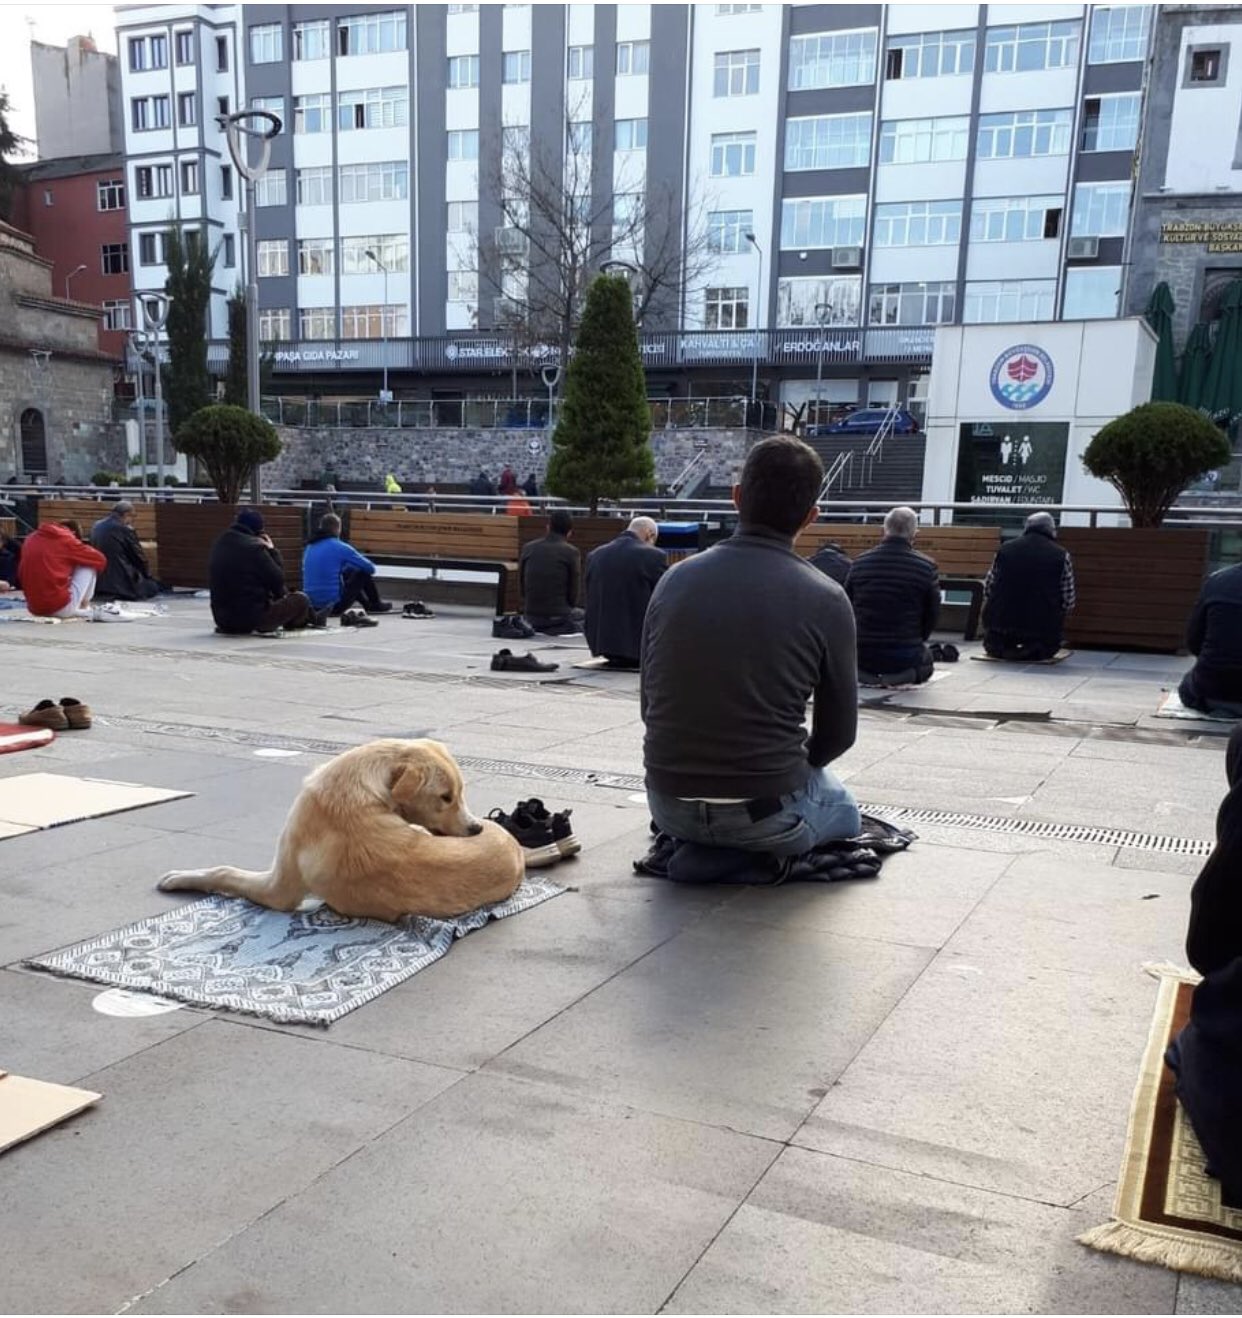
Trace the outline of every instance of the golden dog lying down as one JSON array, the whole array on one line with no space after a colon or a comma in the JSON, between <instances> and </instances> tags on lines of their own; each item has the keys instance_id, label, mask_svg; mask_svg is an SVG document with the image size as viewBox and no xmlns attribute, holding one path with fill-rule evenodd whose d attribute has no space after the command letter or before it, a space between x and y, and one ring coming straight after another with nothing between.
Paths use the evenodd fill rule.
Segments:
<instances>
[{"instance_id":1,"label":"golden dog lying down","mask_svg":"<svg viewBox=\"0 0 1242 1318\"><path fill-rule=\"evenodd\" d=\"M287 817L271 869L257 873L228 866L168 872L157 884L162 891L189 890L236 895L276 910L292 911L307 897L318 897L343 916L396 920L404 915L453 916L509 897L525 873L523 851L514 837L494 823L476 819L465 806L461 770L445 746L432 740L381 739L347 751L309 774Z\"/></svg>"}]
</instances>

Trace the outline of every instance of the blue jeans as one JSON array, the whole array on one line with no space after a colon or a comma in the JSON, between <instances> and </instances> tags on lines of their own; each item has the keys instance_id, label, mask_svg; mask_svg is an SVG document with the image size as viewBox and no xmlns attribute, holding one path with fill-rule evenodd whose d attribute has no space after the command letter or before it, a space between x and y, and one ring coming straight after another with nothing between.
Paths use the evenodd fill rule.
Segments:
<instances>
[{"instance_id":1,"label":"blue jeans","mask_svg":"<svg viewBox=\"0 0 1242 1318\"><path fill-rule=\"evenodd\" d=\"M800 790L780 797L780 809L757 821L753 820L747 804L717 804L684 800L648 789L648 804L657 828L682 841L785 856L801 855L830 840L857 836L861 828L860 812L851 792L827 769L811 769L806 783Z\"/></svg>"}]
</instances>

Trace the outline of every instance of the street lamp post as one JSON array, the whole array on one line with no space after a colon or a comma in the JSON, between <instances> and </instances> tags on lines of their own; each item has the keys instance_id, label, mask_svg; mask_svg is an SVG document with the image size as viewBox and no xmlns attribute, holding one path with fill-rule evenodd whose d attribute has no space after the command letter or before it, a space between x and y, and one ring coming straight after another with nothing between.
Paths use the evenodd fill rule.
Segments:
<instances>
[{"instance_id":1,"label":"street lamp post","mask_svg":"<svg viewBox=\"0 0 1242 1318\"><path fill-rule=\"evenodd\" d=\"M388 369L389 351L389 286L388 281L389 269L373 250L366 248L365 255L383 272L384 280L383 341L384 360L383 365L383 382L380 397L381 403L386 406L391 402L392 395L389 390Z\"/></svg>"},{"instance_id":2,"label":"street lamp post","mask_svg":"<svg viewBox=\"0 0 1242 1318\"><path fill-rule=\"evenodd\" d=\"M139 448L141 483L145 491L147 483L147 458L144 375L145 375L144 342L145 335L139 329L130 332L129 339L130 347L137 359L137 396L136 400L139 424Z\"/></svg>"},{"instance_id":3,"label":"street lamp post","mask_svg":"<svg viewBox=\"0 0 1242 1318\"><path fill-rule=\"evenodd\" d=\"M815 406L815 424L817 431L820 424L821 416L822 375L825 344L825 315L831 311L831 304L821 302L816 305L816 316L819 329L819 336L817 348L817 364Z\"/></svg>"},{"instance_id":4,"label":"street lamp post","mask_svg":"<svg viewBox=\"0 0 1242 1318\"><path fill-rule=\"evenodd\" d=\"M247 378L247 401L249 410L257 416L261 413L259 369L257 259L257 238L255 220L255 183L266 174L270 162L271 140L281 131L282 123L278 116L266 110L248 109L217 116L217 124L226 135L230 154L235 168L245 183ZM251 501L257 506L261 498L260 468L256 463L251 476ZM249 160L248 146L242 138L258 141L258 155L254 163Z\"/></svg>"},{"instance_id":5,"label":"street lamp post","mask_svg":"<svg viewBox=\"0 0 1242 1318\"><path fill-rule=\"evenodd\" d=\"M144 324L153 345L154 367L154 388L157 460L157 490L162 491L164 487L164 419L162 393L161 351L160 336L167 319L170 299L164 293L150 292L141 295L139 300Z\"/></svg>"},{"instance_id":6,"label":"street lamp post","mask_svg":"<svg viewBox=\"0 0 1242 1318\"><path fill-rule=\"evenodd\" d=\"M77 275L87 269L86 264L79 264L76 268L65 276L65 296L66 300L70 300L70 281Z\"/></svg>"},{"instance_id":7,"label":"street lamp post","mask_svg":"<svg viewBox=\"0 0 1242 1318\"><path fill-rule=\"evenodd\" d=\"M756 321L763 301L763 251L753 232L747 232L744 237L755 250L759 259L756 305ZM752 408L757 401L757 381L759 358L759 328L757 322L752 328L753 346L751 396Z\"/></svg>"}]
</instances>

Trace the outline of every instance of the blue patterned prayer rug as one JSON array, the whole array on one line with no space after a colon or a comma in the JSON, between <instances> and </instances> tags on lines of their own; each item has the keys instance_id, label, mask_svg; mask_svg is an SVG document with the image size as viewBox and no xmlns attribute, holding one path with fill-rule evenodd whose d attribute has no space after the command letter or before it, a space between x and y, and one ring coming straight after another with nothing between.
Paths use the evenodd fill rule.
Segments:
<instances>
[{"instance_id":1,"label":"blue patterned prayer rug","mask_svg":"<svg viewBox=\"0 0 1242 1318\"><path fill-rule=\"evenodd\" d=\"M527 876L510 899L452 918L407 917L398 923L344 917L325 906L292 914L272 911L239 898L211 896L25 963L61 975L153 993L188 1003L266 1017L275 1021L327 1025L400 983L448 953L455 939L498 919L523 911L566 890L546 879Z\"/></svg>"}]
</instances>

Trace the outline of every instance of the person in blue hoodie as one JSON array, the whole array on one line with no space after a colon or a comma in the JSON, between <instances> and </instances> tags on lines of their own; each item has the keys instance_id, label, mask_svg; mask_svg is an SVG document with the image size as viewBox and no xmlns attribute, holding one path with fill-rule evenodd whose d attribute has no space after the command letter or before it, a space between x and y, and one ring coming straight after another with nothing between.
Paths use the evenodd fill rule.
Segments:
<instances>
[{"instance_id":1,"label":"person in blue hoodie","mask_svg":"<svg viewBox=\"0 0 1242 1318\"><path fill-rule=\"evenodd\" d=\"M381 601L374 581L375 565L340 537L342 523L339 516L330 512L321 518L318 532L305 547L303 561L303 589L317 609L331 606L333 614L342 614L350 607L360 603L367 613L389 612L393 604Z\"/></svg>"}]
</instances>

